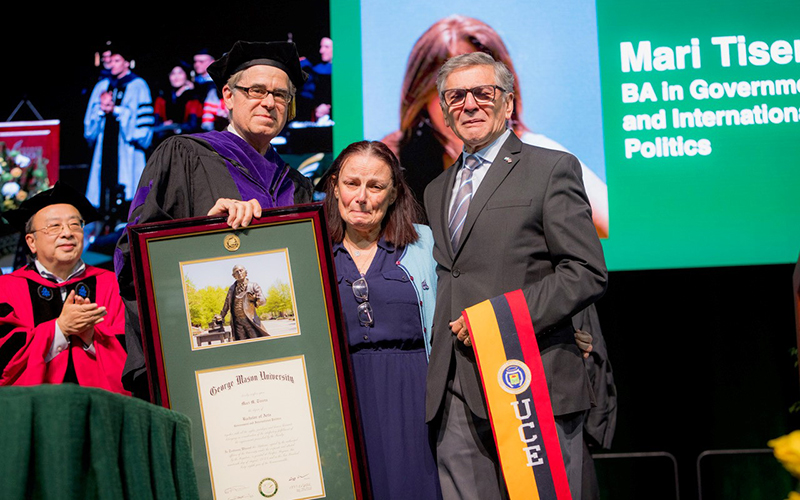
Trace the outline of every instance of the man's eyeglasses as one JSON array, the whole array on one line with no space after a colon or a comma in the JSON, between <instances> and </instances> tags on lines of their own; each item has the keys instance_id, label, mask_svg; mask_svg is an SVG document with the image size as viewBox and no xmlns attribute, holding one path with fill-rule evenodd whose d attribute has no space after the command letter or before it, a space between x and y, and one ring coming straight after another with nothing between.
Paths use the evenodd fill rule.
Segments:
<instances>
[{"instance_id":1,"label":"man's eyeglasses","mask_svg":"<svg viewBox=\"0 0 800 500\"><path fill-rule=\"evenodd\" d=\"M372 307L368 301L369 289L366 279L363 276L352 283L352 290L355 297L358 301L362 301L357 307L358 319L362 326L372 326L374 321Z\"/></svg>"},{"instance_id":2,"label":"man's eyeglasses","mask_svg":"<svg viewBox=\"0 0 800 500\"><path fill-rule=\"evenodd\" d=\"M454 106L461 105L465 100L468 93L471 93L477 103L486 104L493 102L496 94L496 89L506 93L506 90L496 85L482 85L467 89L448 89L443 91L441 95L448 106Z\"/></svg>"},{"instance_id":3,"label":"man's eyeglasses","mask_svg":"<svg viewBox=\"0 0 800 500\"><path fill-rule=\"evenodd\" d=\"M274 101L278 104L286 105L286 104L290 103L293 97L287 89L277 89L269 90L262 86L256 86L246 87L235 85L235 88L247 94L248 98L262 100L270 94L272 94Z\"/></svg>"},{"instance_id":4,"label":"man's eyeglasses","mask_svg":"<svg viewBox=\"0 0 800 500\"><path fill-rule=\"evenodd\" d=\"M73 220L66 223L53 223L39 229L31 230L29 234L32 234L40 231L49 236L55 236L61 234L65 227L68 227L71 232L82 232L85 225L85 220Z\"/></svg>"}]
</instances>

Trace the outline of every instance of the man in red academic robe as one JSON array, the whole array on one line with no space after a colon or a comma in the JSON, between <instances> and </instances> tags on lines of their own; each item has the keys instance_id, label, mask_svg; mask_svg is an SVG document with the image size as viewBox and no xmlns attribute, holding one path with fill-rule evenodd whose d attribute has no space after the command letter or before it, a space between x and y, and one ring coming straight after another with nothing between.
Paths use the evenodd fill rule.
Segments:
<instances>
[{"instance_id":1,"label":"man in red academic robe","mask_svg":"<svg viewBox=\"0 0 800 500\"><path fill-rule=\"evenodd\" d=\"M28 385L69 382L101 388L128 395L121 385L121 371L127 356L119 340L124 338L124 311L114 273L87 265L81 259L84 238L83 229L85 222L98 219L98 213L83 195L63 184L56 183L55 187L26 200L18 210L4 214L7 220L24 232L27 245L35 259L32 263L8 275L0 276L0 385Z\"/></svg>"}]
</instances>

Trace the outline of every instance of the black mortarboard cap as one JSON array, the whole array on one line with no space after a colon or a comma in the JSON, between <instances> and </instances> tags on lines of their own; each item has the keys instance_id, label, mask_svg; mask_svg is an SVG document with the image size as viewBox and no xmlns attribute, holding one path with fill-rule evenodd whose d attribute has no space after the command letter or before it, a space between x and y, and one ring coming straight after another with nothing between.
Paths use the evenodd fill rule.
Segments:
<instances>
[{"instance_id":1,"label":"black mortarboard cap","mask_svg":"<svg viewBox=\"0 0 800 500\"><path fill-rule=\"evenodd\" d=\"M213 54L211 54L211 52L206 48L204 47L197 50L193 53L193 57L195 55L208 55L214 58Z\"/></svg>"},{"instance_id":2,"label":"black mortarboard cap","mask_svg":"<svg viewBox=\"0 0 800 500\"><path fill-rule=\"evenodd\" d=\"M170 68L170 72L176 67L181 67L189 78L191 77L192 65L185 61L181 59L174 59Z\"/></svg>"},{"instance_id":3,"label":"black mortarboard cap","mask_svg":"<svg viewBox=\"0 0 800 500\"><path fill-rule=\"evenodd\" d=\"M103 53L107 51L113 51L113 45L112 41L108 40L103 42L98 46L98 52L102 54Z\"/></svg>"},{"instance_id":4,"label":"black mortarboard cap","mask_svg":"<svg viewBox=\"0 0 800 500\"><path fill-rule=\"evenodd\" d=\"M299 55L294 43L281 41L269 42L258 42L236 41L230 51L209 66L208 71L220 93L232 74L256 65L267 65L276 67L286 72L294 86L299 89L307 78L307 74L301 69Z\"/></svg>"},{"instance_id":5,"label":"black mortarboard cap","mask_svg":"<svg viewBox=\"0 0 800 500\"><path fill-rule=\"evenodd\" d=\"M20 232L24 232L27 221L42 209L48 206L58 204L69 204L75 207L80 213L84 221L88 223L100 219L100 214L84 195L67 185L57 180L53 188L39 193L21 203L20 208L2 214L9 224L17 228Z\"/></svg>"},{"instance_id":6,"label":"black mortarboard cap","mask_svg":"<svg viewBox=\"0 0 800 500\"><path fill-rule=\"evenodd\" d=\"M134 55L130 46L122 43L116 42L108 42L106 46L102 51L110 50L112 54L118 54L122 56L125 60L129 62L133 60Z\"/></svg>"}]
</instances>

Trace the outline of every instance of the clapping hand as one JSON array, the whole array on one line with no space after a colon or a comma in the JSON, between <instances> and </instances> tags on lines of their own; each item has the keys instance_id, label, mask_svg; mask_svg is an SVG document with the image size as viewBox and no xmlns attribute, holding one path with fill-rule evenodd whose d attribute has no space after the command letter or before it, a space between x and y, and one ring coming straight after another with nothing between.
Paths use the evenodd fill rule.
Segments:
<instances>
[{"instance_id":1,"label":"clapping hand","mask_svg":"<svg viewBox=\"0 0 800 500\"><path fill-rule=\"evenodd\" d=\"M113 111L114 107L114 103L113 96L111 92L105 92L100 95L100 109L105 113L109 113Z\"/></svg>"},{"instance_id":2,"label":"clapping hand","mask_svg":"<svg viewBox=\"0 0 800 500\"><path fill-rule=\"evenodd\" d=\"M73 289L67 297L57 322L63 334L68 337L74 335L79 337L86 346L91 345L93 341L94 331L94 327L98 324L104 321L104 317L107 313L106 307L99 306L88 299L76 295Z\"/></svg>"}]
</instances>

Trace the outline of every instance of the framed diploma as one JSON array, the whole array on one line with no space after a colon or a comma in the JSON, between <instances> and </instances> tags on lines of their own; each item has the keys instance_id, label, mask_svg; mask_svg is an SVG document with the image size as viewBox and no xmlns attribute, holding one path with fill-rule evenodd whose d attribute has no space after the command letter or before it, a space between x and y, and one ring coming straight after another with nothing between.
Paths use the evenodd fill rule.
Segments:
<instances>
[{"instance_id":1,"label":"framed diploma","mask_svg":"<svg viewBox=\"0 0 800 500\"><path fill-rule=\"evenodd\" d=\"M370 496L345 336L342 326L335 275L322 203L266 211L245 229L232 230L221 217L206 217L128 226L145 355L153 403L187 414L193 422L193 454L201 498L221 500L252 499L360 499Z\"/></svg>"}]
</instances>

